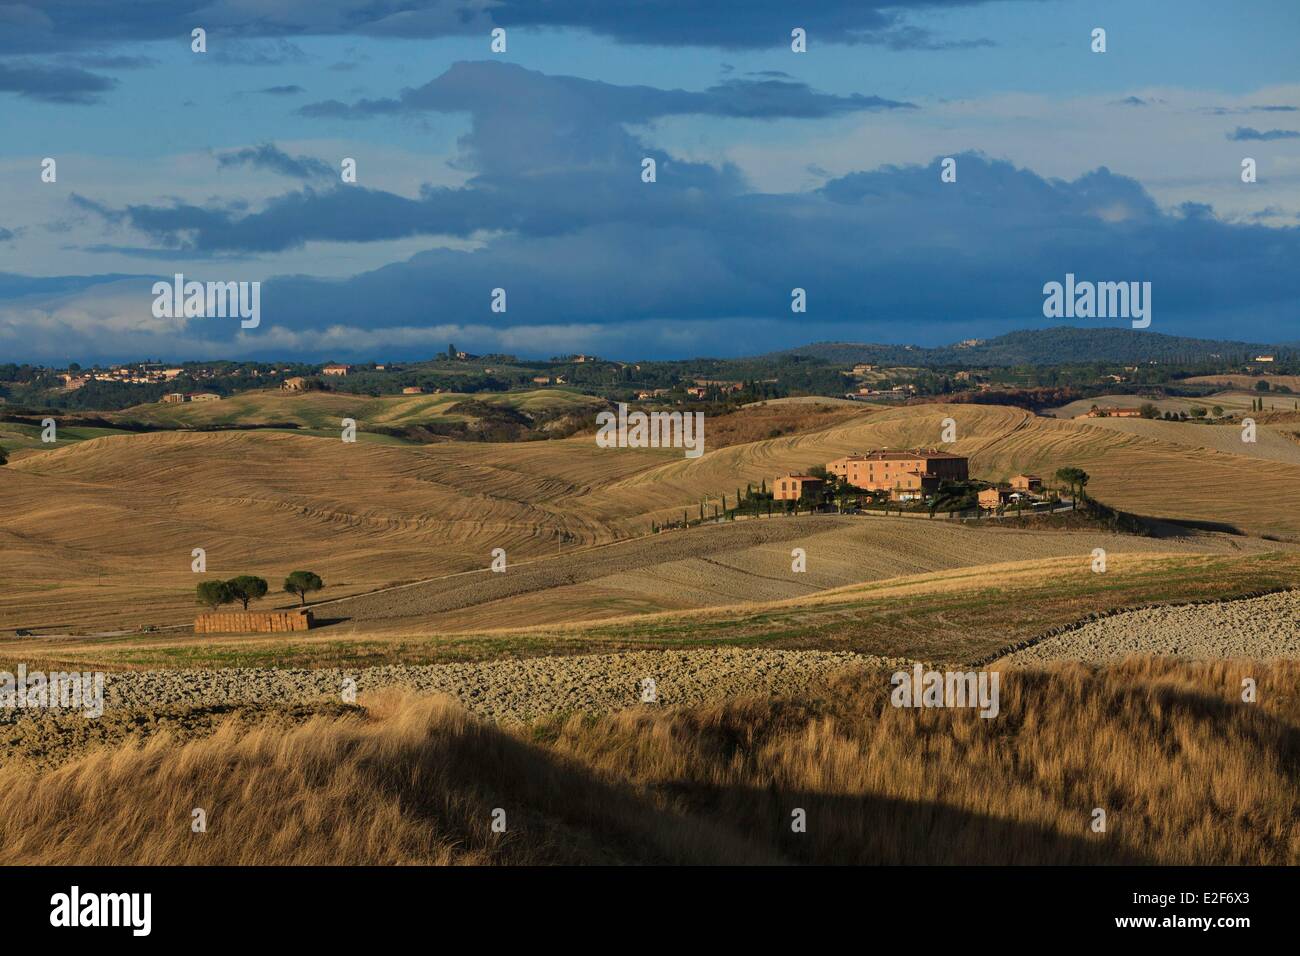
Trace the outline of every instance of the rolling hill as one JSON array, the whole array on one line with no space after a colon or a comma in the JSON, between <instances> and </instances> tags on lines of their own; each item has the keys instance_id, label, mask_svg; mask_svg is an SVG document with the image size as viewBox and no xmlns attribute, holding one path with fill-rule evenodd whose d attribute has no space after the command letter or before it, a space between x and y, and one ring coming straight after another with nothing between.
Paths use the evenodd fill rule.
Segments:
<instances>
[{"instance_id":1,"label":"rolling hill","mask_svg":"<svg viewBox=\"0 0 1300 956\"><path fill-rule=\"evenodd\" d=\"M1276 452L1272 458L1191 444L1184 433L1165 430L1142 434L1096 424L1041 418L1017 409L993 406L927 405L872 411L808 432L714 449L694 461L671 449L598 449L590 435L555 441L387 446L276 432L163 432L96 438L13 462L0 475L0 578L10 583L0 601L0 626L76 630L182 623L193 614L191 549L205 548L209 574L257 573L277 585L287 571L307 567L323 575L334 598L407 581L484 568L496 546L506 549L511 564L647 533L652 520L670 520L735 490L857 450L936 444L944 417L956 420L959 439L950 450L969 456L974 476L1000 480L1023 470L1049 475L1066 463L1091 473L1090 493L1111 505L1143 514L1235 526L1249 532L1300 535L1300 464ZM554 589L580 585L584 590L502 604L473 621L456 612L444 622L451 626L558 619L566 606L577 618L587 615L570 601L606 614L701 605L712 586L728 599L763 593L790 552L781 546L745 545L704 561L670 551L629 570L553 582ZM999 546L916 521L918 543L826 537L826 560L795 587L805 592L898 571L936 569L1008 559Z\"/></svg>"},{"instance_id":2,"label":"rolling hill","mask_svg":"<svg viewBox=\"0 0 1300 956\"><path fill-rule=\"evenodd\" d=\"M1262 396L1258 393L1241 391L1224 391L1198 398L1177 397L1147 398L1135 395L1104 395L1075 401L1045 412L1058 418L1070 419L1087 413L1093 405L1103 408L1127 407L1132 408L1147 404L1153 405L1159 412L1190 413L1193 408L1199 407L1210 411L1217 406L1230 414L1249 414L1253 401ZM1290 409L1296 397L1284 396L1265 396L1265 407L1275 406L1279 409Z\"/></svg>"},{"instance_id":3,"label":"rolling hill","mask_svg":"<svg viewBox=\"0 0 1300 956\"><path fill-rule=\"evenodd\" d=\"M1190 377L1182 380L1185 384L1210 385L1226 389L1231 388L1253 391L1259 382L1266 382L1273 388L1283 386L1294 392L1300 392L1300 375L1272 375L1268 374L1255 376L1242 374L1216 374ZM1275 395L1270 397L1278 398L1282 396Z\"/></svg>"},{"instance_id":4,"label":"rolling hill","mask_svg":"<svg viewBox=\"0 0 1300 956\"><path fill-rule=\"evenodd\" d=\"M354 418L362 430L371 425L400 425L417 423L467 421L473 416L451 411L452 407L468 400L530 412L603 407L604 402L578 392L560 388L506 393L452 393L374 397L344 393L318 392L292 393L276 390L256 390L239 393L219 401L176 404L156 403L134 406L114 414L115 419L180 427L230 426L274 423L293 424L305 429L338 430L342 418Z\"/></svg>"}]
</instances>

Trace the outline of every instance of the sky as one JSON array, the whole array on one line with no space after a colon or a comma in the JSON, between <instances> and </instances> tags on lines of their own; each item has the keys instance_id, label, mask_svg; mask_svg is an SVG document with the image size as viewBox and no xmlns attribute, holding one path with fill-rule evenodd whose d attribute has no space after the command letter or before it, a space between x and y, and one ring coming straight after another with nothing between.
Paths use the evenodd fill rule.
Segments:
<instances>
[{"instance_id":1,"label":"sky","mask_svg":"<svg viewBox=\"0 0 1300 956\"><path fill-rule=\"evenodd\" d=\"M1300 341L1300 7L1296 2L961 0L779 2L430 0L62 0L0 4L0 362L87 363L142 359L412 360L456 347L539 358L582 351L622 360L745 355L819 341L941 344L1063 323L1044 315L1044 285L1053 281L1150 282L1150 332L1273 343ZM182 273L187 282L260 283L257 327L228 316L158 314L154 284ZM1130 326L1126 315L1064 320L1080 326Z\"/></svg>"}]
</instances>

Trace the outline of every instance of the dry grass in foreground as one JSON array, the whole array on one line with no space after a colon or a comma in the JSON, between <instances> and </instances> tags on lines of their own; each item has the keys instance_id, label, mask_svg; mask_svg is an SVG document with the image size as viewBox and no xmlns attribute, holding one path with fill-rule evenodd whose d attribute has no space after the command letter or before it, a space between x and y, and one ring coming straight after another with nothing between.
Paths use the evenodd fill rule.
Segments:
<instances>
[{"instance_id":1,"label":"dry grass in foreground","mask_svg":"<svg viewBox=\"0 0 1300 956\"><path fill-rule=\"evenodd\" d=\"M518 736L476 721L443 699L385 697L371 702L368 716L320 717L294 728L230 726L184 744L161 737L102 751L38 776L10 768L0 771L0 863L375 864L416 863L1018 863L1295 864L1300 861L1300 663L1131 661L1104 669L1069 665L1002 675L1001 717L985 721L969 711L895 709L888 704L888 674L846 674L823 694L803 700L747 700L668 711L642 710L537 724ZM1243 675L1258 680L1259 703L1243 704L1239 690ZM494 835L489 824L494 807L506 810L508 832ZM208 832L191 833L193 807L207 810ZM1107 811L1106 834L1088 829L1095 806ZM807 833L791 833L791 810L807 812Z\"/></svg>"}]
</instances>

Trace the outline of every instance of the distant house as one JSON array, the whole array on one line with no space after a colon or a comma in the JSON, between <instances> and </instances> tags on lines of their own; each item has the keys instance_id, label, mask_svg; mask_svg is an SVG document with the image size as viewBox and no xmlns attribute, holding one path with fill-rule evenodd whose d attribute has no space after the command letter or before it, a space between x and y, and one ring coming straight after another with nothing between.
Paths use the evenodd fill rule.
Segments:
<instances>
[{"instance_id":1,"label":"distant house","mask_svg":"<svg viewBox=\"0 0 1300 956\"><path fill-rule=\"evenodd\" d=\"M1275 360L1275 356L1270 354L1271 355L1258 355L1254 357L1254 362L1267 363L1273 363Z\"/></svg>"},{"instance_id":2,"label":"distant house","mask_svg":"<svg viewBox=\"0 0 1300 956\"><path fill-rule=\"evenodd\" d=\"M700 386L691 386L686 389L687 397L702 399L706 397L708 391L706 387Z\"/></svg>"},{"instance_id":3,"label":"distant house","mask_svg":"<svg viewBox=\"0 0 1300 956\"><path fill-rule=\"evenodd\" d=\"M722 392L740 392L744 387L742 382L722 380L695 379L694 384L702 388L715 387Z\"/></svg>"},{"instance_id":4,"label":"distant house","mask_svg":"<svg viewBox=\"0 0 1300 956\"><path fill-rule=\"evenodd\" d=\"M597 357L583 354L576 354L572 360L574 364L582 364L598 361Z\"/></svg>"},{"instance_id":5,"label":"distant house","mask_svg":"<svg viewBox=\"0 0 1300 956\"><path fill-rule=\"evenodd\" d=\"M1080 418L1096 418L1105 417L1128 418L1141 418L1141 409L1136 407L1125 407L1103 408L1095 406L1083 415L1075 417Z\"/></svg>"},{"instance_id":6,"label":"distant house","mask_svg":"<svg viewBox=\"0 0 1300 956\"><path fill-rule=\"evenodd\" d=\"M536 376L531 379L533 384L544 385L548 385L552 382L549 376Z\"/></svg>"},{"instance_id":7,"label":"distant house","mask_svg":"<svg viewBox=\"0 0 1300 956\"><path fill-rule=\"evenodd\" d=\"M669 390L664 388L657 388L650 390L642 390L637 393L638 400L645 400L660 397L668 394Z\"/></svg>"},{"instance_id":8,"label":"distant house","mask_svg":"<svg viewBox=\"0 0 1300 956\"><path fill-rule=\"evenodd\" d=\"M307 390L306 379L303 377L292 377L286 379L281 385L281 390L292 392L303 391Z\"/></svg>"},{"instance_id":9,"label":"distant house","mask_svg":"<svg viewBox=\"0 0 1300 956\"><path fill-rule=\"evenodd\" d=\"M182 374L184 370L180 368L172 368L163 370L161 374L165 380L169 381L177 377Z\"/></svg>"},{"instance_id":10,"label":"distant house","mask_svg":"<svg viewBox=\"0 0 1300 956\"><path fill-rule=\"evenodd\" d=\"M322 371L324 375L339 376L345 376L349 374L351 369L351 365L341 364L331 364L323 367Z\"/></svg>"},{"instance_id":11,"label":"distant house","mask_svg":"<svg viewBox=\"0 0 1300 956\"><path fill-rule=\"evenodd\" d=\"M402 394L407 395L420 394L424 394L424 388L417 386L409 386L402 389Z\"/></svg>"},{"instance_id":12,"label":"distant house","mask_svg":"<svg viewBox=\"0 0 1300 956\"><path fill-rule=\"evenodd\" d=\"M1024 474L1019 474L1011 478L1011 488L1018 491L1034 492L1041 491L1042 487L1042 480L1039 476Z\"/></svg>"},{"instance_id":13,"label":"distant house","mask_svg":"<svg viewBox=\"0 0 1300 956\"><path fill-rule=\"evenodd\" d=\"M159 400L160 403L166 403L170 404L177 403L184 403L187 399L184 393L176 392L178 393L169 393L162 396Z\"/></svg>"},{"instance_id":14,"label":"distant house","mask_svg":"<svg viewBox=\"0 0 1300 956\"><path fill-rule=\"evenodd\" d=\"M774 500L781 501L785 500L796 501L821 490L825 483L823 479L808 475L785 475L774 479L772 484Z\"/></svg>"},{"instance_id":15,"label":"distant house","mask_svg":"<svg viewBox=\"0 0 1300 956\"><path fill-rule=\"evenodd\" d=\"M197 393L189 393L185 396L185 400L193 402L202 402L219 401L221 396L215 393L207 392L201 392Z\"/></svg>"}]
</instances>

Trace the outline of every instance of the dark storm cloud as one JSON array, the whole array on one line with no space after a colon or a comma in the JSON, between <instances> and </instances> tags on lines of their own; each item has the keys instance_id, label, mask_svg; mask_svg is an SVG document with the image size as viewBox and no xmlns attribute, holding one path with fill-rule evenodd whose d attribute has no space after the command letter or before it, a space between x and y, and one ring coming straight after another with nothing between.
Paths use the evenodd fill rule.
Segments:
<instances>
[{"instance_id":1,"label":"dark storm cloud","mask_svg":"<svg viewBox=\"0 0 1300 956\"><path fill-rule=\"evenodd\" d=\"M907 317L910 322L954 322L1041 316L1042 285L1070 272L1089 279L1152 281L1155 331L1201 316L1254 316L1300 298L1300 278L1290 266L1300 254L1300 230L1223 223L1199 207L1163 212L1138 183L1102 168L1072 181L1051 180L978 154L959 154L961 190L940 182L938 160L927 166L894 167L838 178L816 193L774 196L751 193L709 196L692 215L660 220L601 221L560 234L502 236L473 251L434 250L347 280L281 278L264 286L264 309L286 328L304 330L337 324L371 330L449 321L487 321L489 290L508 288L510 326L582 323L620 328L669 322L696 323L701 342L716 342L720 329L737 329L750 319L790 320L790 289L808 290L808 321L842 325L849 336L857 323Z\"/></svg>"},{"instance_id":2,"label":"dark storm cloud","mask_svg":"<svg viewBox=\"0 0 1300 956\"><path fill-rule=\"evenodd\" d=\"M218 165L223 168L243 166L265 169L287 176L305 180L332 176L335 169L323 161L313 157L288 155L273 144L267 144L217 154Z\"/></svg>"},{"instance_id":3,"label":"dark storm cloud","mask_svg":"<svg viewBox=\"0 0 1300 956\"><path fill-rule=\"evenodd\" d=\"M117 86L114 79L92 73L77 67L21 62L0 62L0 92L11 92L26 98L52 103L85 105L98 102L101 94Z\"/></svg>"},{"instance_id":4,"label":"dark storm cloud","mask_svg":"<svg viewBox=\"0 0 1300 956\"><path fill-rule=\"evenodd\" d=\"M352 104L330 101L305 105L298 112L307 117L360 119L385 115L467 111L478 115L490 111L515 117L539 111L552 120L565 119L578 109L584 111L584 121L639 123L666 116L695 114L742 118L820 118L867 110L916 109L914 104L858 94L843 96L818 92L803 82L776 79L749 80L731 79L700 92L617 85L570 76L549 76L508 62L459 62L422 87L405 89L395 98L361 100Z\"/></svg>"},{"instance_id":5,"label":"dark storm cloud","mask_svg":"<svg viewBox=\"0 0 1300 956\"><path fill-rule=\"evenodd\" d=\"M1295 112L1300 111L1300 107L1288 105L1253 105L1240 107L1222 107L1204 108L1199 111L1213 115L1236 115L1257 112Z\"/></svg>"},{"instance_id":6,"label":"dark storm cloud","mask_svg":"<svg viewBox=\"0 0 1300 956\"><path fill-rule=\"evenodd\" d=\"M150 57L98 52L89 52L69 56L64 59L71 64L89 69L114 70L129 70L149 68L158 65L158 61Z\"/></svg>"},{"instance_id":7,"label":"dark storm cloud","mask_svg":"<svg viewBox=\"0 0 1300 956\"><path fill-rule=\"evenodd\" d=\"M1271 141L1300 138L1300 132L1294 131L1277 129L1262 131L1247 127L1238 127L1233 131L1225 135L1230 141Z\"/></svg>"},{"instance_id":8,"label":"dark storm cloud","mask_svg":"<svg viewBox=\"0 0 1300 956\"><path fill-rule=\"evenodd\" d=\"M502 0L489 4L479 0L318 0L309 4L251 4L229 0L139 0L129 3L108 3L103 0L64 0L58 3L30 2L0 6L0 54L52 52L168 39L187 46L194 26L207 28L213 57L230 57L222 45L232 39L278 39L317 35L384 36L418 38L484 34L494 26L580 28L622 43L745 49L770 48L789 44L792 26L807 29L810 44L874 44L896 49L944 49L992 44L987 38L946 39L906 22L909 10L932 11L975 5L987 0L824 0L798 8L785 0L750 0L743 5L743 16L707 10L695 0L641 0L635 4L581 0Z\"/></svg>"},{"instance_id":9,"label":"dark storm cloud","mask_svg":"<svg viewBox=\"0 0 1300 956\"><path fill-rule=\"evenodd\" d=\"M456 165L471 175L463 188L426 187L415 198L344 183L292 191L250 212L247 203L116 206L74 196L76 207L147 236L159 247L206 258L292 249L310 241L364 242L426 235L481 238L471 250L435 249L348 279L285 277L264 282L265 326L288 332L347 326L380 337L404 326L486 322L503 329L579 323L607 329L694 329L693 350L743 332L748 321L805 322L789 313L790 289L805 288L809 298L808 322L843 327L845 338L864 322L973 323L1041 316L1043 284L1071 273L1092 280L1153 282L1153 329L1199 316L1205 323L1231 318L1245 332L1251 320L1300 300L1300 229L1222 222L1202 203L1164 211L1136 181L1101 168L1067 182L972 153L958 154L959 185L942 183L938 159L925 166L892 166L840 176L813 192L770 194L755 192L735 168L678 160L653 143L654 121L674 114L785 120L908 107L869 96L838 97L779 79L734 80L697 92L612 84L539 74L508 63L457 63L434 81L394 97L338 106L349 117L462 113L470 118ZM496 286L508 289L508 315L490 316L487 297ZM657 160L657 182L640 181L644 157ZM269 146L266 162L293 160Z\"/></svg>"},{"instance_id":10,"label":"dark storm cloud","mask_svg":"<svg viewBox=\"0 0 1300 956\"><path fill-rule=\"evenodd\" d=\"M913 107L872 96L831 97L802 84L771 80L727 82L700 93L609 84L541 74L508 63L457 63L438 79L395 98L342 108L352 115L365 116L396 112L469 112L472 128L461 140L460 166L474 173L465 189L427 188L414 200L354 185L290 193L252 214L236 207L134 205L118 210L80 198L81 207L148 234L155 242L196 254L284 250L312 240L371 241L421 235L469 236L480 230L508 230L530 235L558 234L602 222L688 221L708 211L707 197L737 194L746 187L736 169L678 160L629 132L625 127L672 115L699 114L752 118L811 118L861 111ZM290 158L270 145L223 156L222 164L250 163L302 178L330 171L317 161ZM640 180L643 159L656 160L658 181L650 194Z\"/></svg>"}]
</instances>

